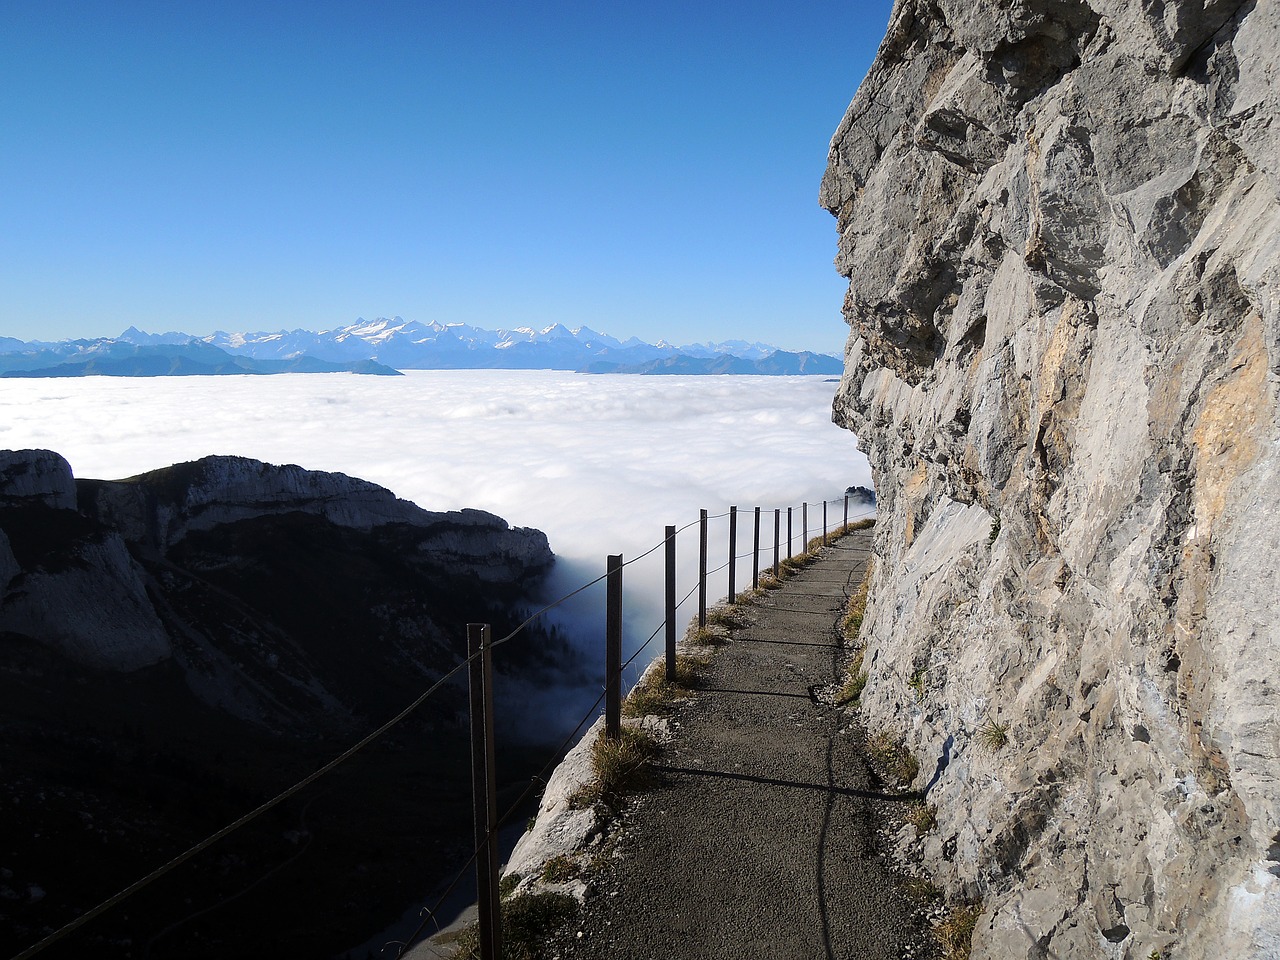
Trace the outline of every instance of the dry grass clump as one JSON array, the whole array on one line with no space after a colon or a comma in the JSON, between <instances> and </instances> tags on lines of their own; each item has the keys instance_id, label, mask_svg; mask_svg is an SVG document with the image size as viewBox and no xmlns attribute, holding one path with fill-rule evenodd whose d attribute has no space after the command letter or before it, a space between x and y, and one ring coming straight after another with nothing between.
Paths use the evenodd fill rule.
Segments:
<instances>
[{"instance_id":1,"label":"dry grass clump","mask_svg":"<svg viewBox=\"0 0 1280 960\"><path fill-rule=\"evenodd\" d=\"M868 560L864 576L859 586L850 597L841 624L841 633L846 641L852 643L858 639L866 609L870 584L874 567L874 558Z\"/></svg>"},{"instance_id":2,"label":"dry grass clump","mask_svg":"<svg viewBox=\"0 0 1280 960\"><path fill-rule=\"evenodd\" d=\"M582 865L574 858L568 854L559 854L549 859L544 865L541 875L541 879L546 882L556 884L567 883L577 878L582 872Z\"/></svg>"},{"instance_id":3,"label":"dry grass clump","mask_svg":"<svg viewBox=\"0 0 1280 960\"><path fill-rule=\"evenodd\" d=\"M740 629L750 625L753 621L751 616L745 611L733 606L719 606L708 612L707 623L730 629Z\"/></svg>"},{"instance_id":4,"label":"dry grass clump","mask_svg":"<svg viewBox=\"0 0 1280 960\"><path fill-rule=\"evenodd\" d=\"M970 955L972 936L982 909L981 903L960 904L952 909L933 925L932 933L941 951L942 960L968 960Z\"/></svg>"},{"instance_id":5,"label":"dry grass clump","mask_svg":"<svg viewBox=\"0 0 1280 960\"><path fill-rule=\"evenodd\" d=\"M667 681L665 666L648 670L628 694L622 705L624 716L635 717L650 715L665 716L673 711L676 703L686 692L697 687L700 681L699 671L710 662L706 658L685 654L677 654L675 661L674 681Z\"/></svg>"},{"instance_id":6,"label":"dry grass clump","mask_svg":"<svg viewBox=\"0 0 1280 960\"><path fill-rule=\"evenodd\" d=\"M935 807L923 801L918 801L909 807L906 816L906 821L914 826L918 834L924 834L933 829L937 824Z\"/></svg>"},{"instance_id":7,"label":"dry grass clump","mask_svg":"<svg viewBox=\"0 0 1280 960\"><path fill-rule=\"evenodd\" d=\"M625 794L649 789L656 785L657 777L651 763L660 754L660 745L651 735L633 727L624 726L618 739L612 740L605 736L598 737L592 746L592 762L595 779L578 790L570 799L570 806L581 809L600 801L612 807Z\"/></svg>"},{"instance_id":8,"label":"dry grass clump","mask_svg":"<svg viewBox=\"0 0 1280 960\"><path fill-rule=\"evenodd\" d=\"M569 923L577 913L578 903L573 896L560 893L543 892L517 895L501 903L502 960L533 960L544 955L545 942L556 932ZM460 960L477 960L481 957L478 927L474 924L458 935L454 957Z\"/></svg>"},{"instance_id":9,"label":"dry grass clump","mask_svg":"<svg viewBox=\"0 0 1280 960\"><path fill-rule=\"evenodd\" d=\"M983 726L977 730L975 737L976 743L982 748L991 752L996 752L1008 743L1008 733L1009 725L1005 723L999 723L990 717Z\"/></svg>"},{"instance_id":10,"label":"dry grass clump","mask_svg":"<svg viewBox=\"0 0 1280 960\"><path fill-rule=\"evenodd\" d=\"M868 680L868 674L862 669L863 659L863 651L859 649L847 668L847 676L841 688L837 693L835 702L837 706L856 705L859 700Z\"/></svg>"},{"instance_id":11,"label":"dry grass clump","mask_svg":"<svg viewBox=\"0 0 1280 960\"><path fill-rule=\"evenodd\" d=\"M887 731L878 731L868 737L866 743L867 753L877 768L891 779L908 786L918 776L919 764L915 757L910 753L902 742Z\"/></svg>"},{"instance_id":12,"label":"dry grass clump","mask_svg":"<svg viewBox=\"0 0 1280 960\"><path fill-rule=\"evenodd\" d=\"M717 630L711 626L697 628L687 637L690 643L700 646L724 646L731 638L723 628Z\"/></svg>"}]
</instances>

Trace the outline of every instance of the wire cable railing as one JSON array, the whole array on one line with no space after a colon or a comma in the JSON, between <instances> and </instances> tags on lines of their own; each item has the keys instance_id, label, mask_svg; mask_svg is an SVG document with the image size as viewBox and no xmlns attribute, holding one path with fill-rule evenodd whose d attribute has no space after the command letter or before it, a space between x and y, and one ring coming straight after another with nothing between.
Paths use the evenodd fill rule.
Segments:
<instances>
[{"instance_id":1,"label":"wire cable railing","mask_svg":"<svg viewBox=\"0 0 1280 960\"><path fill-rule=\"evenodd\" d=\"M11 960L29 960L70 935L210 847L283 803L360 753L414 713L436 693L476 661L480 653L469 654L440 677L399 712L346 750L279 793L179 854L12 957ZM518 799L499 820L499 826L505 825L531 796L586 725L597 713L609 693L607 685ZM489 651L518 638L533 622L611 576L611 571L588 581L535 611L504 636L488 644ZM479 857L483 849L478 845L467 861L410 938L403 942L396 957L403 956L430 923ZM756 550L735 554L715 568L701 573L692 587L673 607L677 610L704 588L706 579L753 555L759 563L758 536ZM669 624L665 618L621 666L618 673L631 666ZM707 522L734 516L735 509L714 515L705 514L675 529L673 537L694 527L706 528ZM618 572L645 559L668 544L666 536L651 547L619 565ZM850 518L847 497L822 501L815 506L845 503L845 525L852 519L864 519L874 515L874 508ZM492 832L486 842L497 842ZM773 512L791 508L771 508Z\"/></svg>"}]
</instances>

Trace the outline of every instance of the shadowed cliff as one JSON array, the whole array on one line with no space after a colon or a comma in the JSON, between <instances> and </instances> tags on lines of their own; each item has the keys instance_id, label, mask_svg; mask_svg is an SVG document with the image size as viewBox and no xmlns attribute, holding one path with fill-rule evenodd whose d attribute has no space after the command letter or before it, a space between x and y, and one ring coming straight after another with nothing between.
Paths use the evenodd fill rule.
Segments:
<instances>
[{"instance_id":1,"label":"shadowed cliff","mask_svg":"<svg viewBox=\"0 0 1280 960\"><path fill-rule=\"evenodd\" d=\"M49 451L0 452L0 757L7 840L0 854L0 952L15 953L302 777L393 716L464 657L464 623L489 619L499 632L512 623L553 559L544 535L479 511L431 513L362 480L231 457L213 457L120 481L74 480L67 462ZM153 957L255 955L265 942L292 941L299 955L324 955L373 934L463 854L469 827L465 674L368 752L45 954ZM497 659L513 704L520 689L577 683L567 643L537 633ZM543 752L516 747L504 773L518 779ZM539 733L507 724L507 739L538 741Z\"/></svg>"}]
</instances>

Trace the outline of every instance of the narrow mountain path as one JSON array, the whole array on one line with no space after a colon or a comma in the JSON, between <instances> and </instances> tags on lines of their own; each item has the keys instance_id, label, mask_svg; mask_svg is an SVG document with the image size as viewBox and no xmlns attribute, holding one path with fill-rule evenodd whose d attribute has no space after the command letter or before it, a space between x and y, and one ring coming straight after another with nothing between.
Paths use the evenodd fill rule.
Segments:
<instances>
[{"instance_id":1,"label":"narrow mountain path","mask_svg":"<svg viewBox=\"0 0 1280 960\"><path fill-rule=\"evenodd\" d=\"M577 922L547 952L548 956L618 960L740 960L766 957L775 960L887 960L926 953L922 924L875 850L875 801L898 801L874 787L848 716L830 704L832 685L842 679L846 653L838 629L848 598L862 578L870 552L870 530L848 535L825 550L822 557L750 607L755 623L733 631L733 640L717 652L696 697L675 715L676 734L659 761L663 784L641 797L628 813L617 853Z\"/></svg>"}]
</instances>

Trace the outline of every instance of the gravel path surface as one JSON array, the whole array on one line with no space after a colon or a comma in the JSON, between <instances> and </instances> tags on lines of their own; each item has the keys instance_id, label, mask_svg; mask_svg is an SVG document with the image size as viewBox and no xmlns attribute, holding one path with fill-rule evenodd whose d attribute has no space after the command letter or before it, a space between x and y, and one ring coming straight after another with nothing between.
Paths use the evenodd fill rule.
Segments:
<instances>
[{"instance_id":1,"label":"gravel path surface","mask_svg":"<svg viewBox=\"0 0 1280 960\"><path fill-rule=\"evenodd\" d=\"M750 608L757 622L733 632L733 641L717 652L696 698L675 715L676 736L659 760L663 785L639 798L628 813L612 869L598 883L579 920L549 952L552 956L617 960L749 960L753 958L898 958L925 954L923 924L875 851L875 801L897 800L874 787L846 716L829 704L847 656L836 632L848 597L862 579L871 544L870 531L847 535L814 563Z\"/></svg>"}]
</instances>

